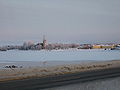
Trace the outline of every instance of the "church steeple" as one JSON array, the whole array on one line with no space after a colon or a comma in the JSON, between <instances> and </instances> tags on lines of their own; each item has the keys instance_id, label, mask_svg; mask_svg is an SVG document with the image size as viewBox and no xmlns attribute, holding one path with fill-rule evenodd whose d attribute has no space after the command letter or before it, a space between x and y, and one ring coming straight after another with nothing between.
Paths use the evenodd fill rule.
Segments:
<instances>
[{"instance_id":1,"label":"church steeple","mask_svg":"<svg viewBox=\"0 0 120 90\"><path fill-rule=\"evenodd\" d=\"M46 49L46 44L47 42L45 38L45 34L43 37L43 49Z\"/></svg>"}]
</instances>

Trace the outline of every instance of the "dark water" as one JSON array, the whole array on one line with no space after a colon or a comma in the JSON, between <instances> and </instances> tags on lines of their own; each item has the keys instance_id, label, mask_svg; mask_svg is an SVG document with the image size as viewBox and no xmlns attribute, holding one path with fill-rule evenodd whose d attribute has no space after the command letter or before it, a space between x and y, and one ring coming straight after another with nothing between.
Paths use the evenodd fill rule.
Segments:
<instances>
[{"instance_id":1,"label":"dark water","mask_svg":"<svg viewBox=\"0 0 120 90\"><path fill-rule=\"evenodd\" d=\"M120 90L120 77L117 77L115 78L103 79L94 81L86 82L82 83L74 84L63 86L57 87L46 89L43 90Z\"/></svg>"}]
</instances>

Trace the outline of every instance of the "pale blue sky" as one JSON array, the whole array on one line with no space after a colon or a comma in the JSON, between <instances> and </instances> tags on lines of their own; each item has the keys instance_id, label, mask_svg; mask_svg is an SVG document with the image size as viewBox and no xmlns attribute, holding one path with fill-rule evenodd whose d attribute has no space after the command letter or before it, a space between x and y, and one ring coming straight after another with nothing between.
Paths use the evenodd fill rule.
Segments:
<instances>
[{"instance_id":1,"label":"pale blue sky","mask_svg":"<svg viewBox=\"0 0 120 90\"><path fill-rule=\"evenodd\" d=\"M64 42L70 43L68 42L82 43L111 42L120 42L120 0L0 0L0 43L11 42L11 43L15 43L27 41L31 41L31 40L35 42L42 41L42 36L45 35L49 42L61 42L66 43Z\"/></svg>"}]
</instances>

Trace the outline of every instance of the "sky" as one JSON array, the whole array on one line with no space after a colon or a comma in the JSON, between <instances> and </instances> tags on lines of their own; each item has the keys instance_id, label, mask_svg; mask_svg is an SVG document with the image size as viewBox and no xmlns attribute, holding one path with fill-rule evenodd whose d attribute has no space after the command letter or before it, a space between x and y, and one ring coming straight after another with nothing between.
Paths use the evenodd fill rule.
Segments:
<instances>
[{"instance_id":1,"label":"sky","mask_svg":"<svg viewBox=\"0 0 120 90\"><path fill-rule=\"evenodd\" d=\"M52 43L81 43L108 43L115 42L120 43L120 0L0 0L0 44L7 43L15 43L17 44L22 43L25 41L41 42L43 38L43 35L45 35L47 40Z\"/></svg>"}]
</instances>

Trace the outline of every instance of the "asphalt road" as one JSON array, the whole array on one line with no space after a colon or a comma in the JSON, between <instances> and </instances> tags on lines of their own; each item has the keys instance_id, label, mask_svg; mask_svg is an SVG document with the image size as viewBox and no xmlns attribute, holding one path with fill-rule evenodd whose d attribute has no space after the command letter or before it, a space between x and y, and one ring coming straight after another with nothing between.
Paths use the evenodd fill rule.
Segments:
<instances>
[{"instance_id":1,"label":"asphalt road","mask_svg":"<svg viewBox=\"0 0 120 90\"><path fill-rule=\"evenodd\" d=\"M103 79L115 77L120 77L120 67L116 68L105 69L99 70L95 70L84 72L75 73L69 74L60 75L48 77L40 78L34 78L21 80L17 80L2 82L0 82L0 90L39 90L47 88L55 87L69 84L86 82L91 82L93 80Z\"/></svg>"}]
</instances>

